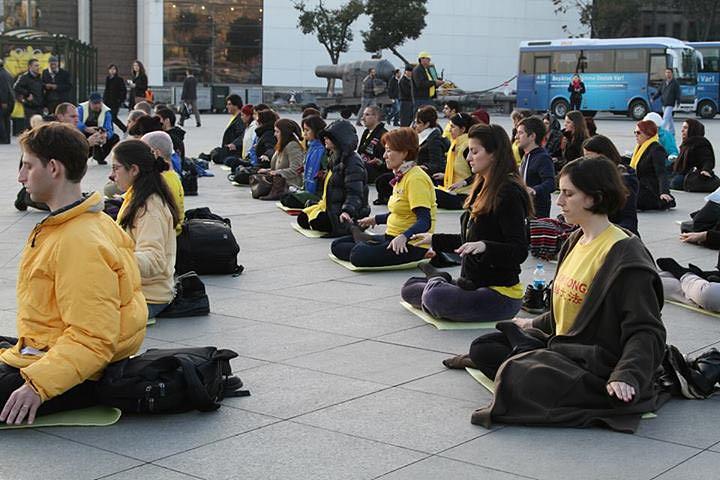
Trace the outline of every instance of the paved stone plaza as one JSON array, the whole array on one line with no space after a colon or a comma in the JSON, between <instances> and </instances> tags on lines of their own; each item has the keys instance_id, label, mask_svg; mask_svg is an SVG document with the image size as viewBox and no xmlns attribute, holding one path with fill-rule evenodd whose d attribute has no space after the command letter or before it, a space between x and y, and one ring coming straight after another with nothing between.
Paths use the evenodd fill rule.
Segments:
<instances>
[{"instance_id":1,"label":"paved stone plaza","mask_svg":"<svg viewBox=\"0 0 720 480\"><path fill-rule=\"evenodd\" d=\"M399 306L399 290L404 280L420 271L353 273L328 260L329 240L304 238L289 227L294 220L270 203L252 199L248 189L230 186L224 171L214 167L215 178L200 178L200 196L186 198L186 208L209 206L216 213L231 218L245 272L240 276L205 276L212 313L206 318L162 319L148 330L144 348L213 345L232 349L241 354L232 365L252 393L252 397L227 399L219 412L158 416L124 415L114 427L30 429L0 432L0 479L279 479L552 479L713 479L720 470L720 402L716 397L705 401L673 400L660 410L656 419L643 420L635 436L596 429L568 429L497 426L490 430L470 424L471 411L491 401L489 393L464 372L445 370L440 360L465 350L482 331L437 331ZM30 230L45 216L40 211L17 212L13 207L19 151L14 144L0 147L0 275L0 334L15 335L15 282L20 254ZM703 194L676 193L679 207L668 213L641 213L639 230L652 253L709 268L716 264L716 252L679 242L677 223L703 204ZM663 310L669 341L685 352L701 351L720 341L720 320L666 304ZM204 116L202 128L187 127L186 149L193 155L214 147L227 123L227 116ZM632 147L633 122L608 116L598 119L598 131L614 139L622 152ZM111 168L90 163L84 190L101 189ZM441 214L436 232L458 232L458 214ZM707 121L706 128L720 156L720 121ZM537 260L530 258L524 264L523 281L528 282ZM493 117L493 121L509 127L508 117Z\"/></svg>"}]
</instances>

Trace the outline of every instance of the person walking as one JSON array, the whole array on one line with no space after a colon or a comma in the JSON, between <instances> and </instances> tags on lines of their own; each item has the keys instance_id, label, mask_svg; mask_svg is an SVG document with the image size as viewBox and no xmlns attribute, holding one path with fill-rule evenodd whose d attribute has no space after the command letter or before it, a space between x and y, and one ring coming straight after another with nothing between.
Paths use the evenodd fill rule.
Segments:
<instances>
[{"instance_id":1,"label":"person walking","mask_svg":"<svg viewBox=\"0 0 720 480\"><path fill-rule=\"evenodd\" d=\"M580 110L582 101L582 95L586 93L586 88L579 75L578 74L574 74L568 87L568 91L570 92L570 111L575 110Z\"/></svg>"},{"instance_id":2,"label":"person walking","mask_svg":"<svg viewBox=\"0 0 720 480\"><path fill-rule=\"evenodd\" d=\"M673 76L673 70L669 68L665 68L665 80L656 93L652 96L652 100L656 100L657 98L661 98L663 111L663 122L661 127L675 135L675 131L673 119L673 110L675 106L680 103L681 96L680 85Z\"/></svg>"},{"instance_id":3,"label":"person walking","mask_svg":"<svg viewBox=\"0 0 720 480\"><path fill-rule=\"evenodd\" d=\"M183 127L186 117L187 119L191 113L195 116L196 127L201 127L200 115L197 106L197 80L190 70L186 70L186 76L183 82L181 97L185 109L181 115L179 125Z\"/></svg>"},{"instance_id":4,"label":"person walking","mask_svg":"<svg viewBox=\"0 0 720 480\"><path fill-rule=\"evenodd\" d=\"M393 101L387 116L387 121L388 125L392 124L395 126L399 126L400 103L399 102L399 82L402 77L401 71L397 68L388 83L388 97Z\"/></svg>"},{"instance_id":5,"label":"person walking","mask_svg":"<svg viewBox=\"0 0 720 480\"><path fill-rule=\"evenodd\" d=\"M376 71L373 67L368 70L368 75L362 80L362 92L361 105L358 114L356 125L361 126L363 125L362 120L362 116L368 106L376 104L375 95L375 87Z\"/></svg>"},{"instance_id":6,"label":"person walking","mask_svg":"<svg viewBox=\"0 0 720 480\"><path fill-rule=\"evenodd\" d=\"M106 78L105 89L103 95L103 102L110 110L112 117L113 124L117 125L123 133L128 129L118 117L119 109L127 95L127 90L124 79L119 76L117 66L111 63L108 67L108 74Z\"/></svg>"},{"instance_id":7,"label":"person walking","mask_svg":"<svg viewBox=\"0 0 720 480\"><path fill-rule=\"evenodd\" d=\"M24 73L20 75L14 85L14 91L18 101L22 103L24 109L25 123L27 129L30 125L30 118L34 115L43 113L44 103L44 92L42 80L40 73L40 65L37 59L33 58L28 61L28 70Z\"/></svg>"},{"instance_id":8,"label":"person walking","mask_svg":"<svg viewBox=\"0 0 720 480\"><path fill-rule=\"evenodd\" d=\"M132 67L132 79L127 81L130 88L129 103L133 106L138 103L146 100L146 94L148 86L148 78L146 74L145 68L142 62L138 60L134 60Z\"/></svg>"},{"instance_id":9,"label":"person walking","mask_svg":"<svg viewBox=\"0 0 720 480\"><path fill-rule=\"evenodd\" d=\"M54 112L57 106L62 103L68 102L72 102L72 92L73 86L70 74L59 66L59 60L57 56L51 56L49 59L49 66L43 71L41 75L44 91L45 106L50 114Z\"/></svg>"},{"instance_id":10,"label":"person walking","mask_svg":"<svg viewBox=\"0 0 720 480\"><path fill-rule=\"evenodd\" d=\"M413 84L412 77L413 67L406 64L403 75L399 80L398 84L399 116L399 123L401 127L406 127L410 126L413 120L414 110Z\"/></svg>"},{"instance_id":11,"label":"person walking","mask_svg":"<svg viewBox=\"0 0 720 480\"><path fill-rule=\"evenodd\" d=\"M12 133L11 122L11 114L14 107L15 99L13 91L13 77L11 73L4 68L4 62L0 58L0 144L10 144L10 138Z\"/></svg>"}]
</instances>

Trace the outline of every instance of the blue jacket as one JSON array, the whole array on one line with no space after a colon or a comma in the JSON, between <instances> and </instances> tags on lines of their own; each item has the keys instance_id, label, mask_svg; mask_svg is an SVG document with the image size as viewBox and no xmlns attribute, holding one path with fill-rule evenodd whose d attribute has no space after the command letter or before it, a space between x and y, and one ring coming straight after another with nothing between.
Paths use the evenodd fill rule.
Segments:
<instances>
[{"instance_id":1,"label":"blue jacket","mask_svg":"<svg viewBox=\"0 0 720 480\"><path fill-rule=\"evenodd\" d=\"M658 128L659 143L663 146L669 156L676 156L679 154L679 150L676 144L675 138L673 134L669 131L662 128Z\"/></svg>"},{"instance_id":2,"label":"blue jacket","mask_svg":"<svg viewBox=\"0 0 720 480\"><path fill-rule=\"evenodd\" d=\"M98 127L104 128L107 133L108 139L114 135L113 126L112 115L109 108L103 103L98 118ZM77 126L83 133L86 127L86 122L89 116L89 101L78 104L77 110L79 119Z\"/></svg>"},{"instance_id":3,"label":"blue jacket","mask_svg":"<svg viewBox=\"0 0 720 480\"><path fill-rule=\"evenodd\" d=\"M303 187L305 191L316 194L318 189L317 175L322 166L322 160L325 154L325 149L322 142L319 140L315 139L308 142L308 149L305 158L303 178Z\"/></svg>"},{"instance_id":4,"label":"blue jacket","mask_svg":"<svg viewBox=\"0 0 720 480\"><path fill-rule=\"evenodd\" d=\"M535 214L536 218L542 218L549 217L551 204L551 194L555 189L555 173L552 159L548 152L542 147L537 147L525 155L520 166L520 173L526 184L535 190L534 200Z\"/></svg>"}]
</instances>

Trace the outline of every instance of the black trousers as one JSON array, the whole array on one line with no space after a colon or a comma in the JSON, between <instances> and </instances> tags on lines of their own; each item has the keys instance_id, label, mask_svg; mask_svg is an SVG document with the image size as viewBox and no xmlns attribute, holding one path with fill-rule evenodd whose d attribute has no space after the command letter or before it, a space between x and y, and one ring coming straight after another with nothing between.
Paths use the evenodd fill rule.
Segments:
<instances>
[{"instance_id":1,"label":"black trousers","mask_svg":"<svg viewBox=\"0 0 720 480\"><path fill-rule=\"evenodd\" d=\"M46 401L38 409L38 415L43 415L68 410L86 408L97 404L95 389L96 382L90 381L86 381L74 387L62 394ZM25 383L18 369L0 362L0 410L4 407L11 394ZM0 337L0 347L6 348L10 347L16 343L17 339L9 337Z\"/></svg>"},{"instance_id":2,"label":"black trousers","mask_svg":"<svg viewBox=\"0 0 720 480\"><path fill-rule=\"evenodd\" d=\"M377 267L397 265L422 260L428 250L408 244L406 253L396 254L391 250L387 248L394 237L387 235L376 235L376 240L356 242L351 235L339 238L331 244L331 253L341 260L350 261L354 266L361 267Z\"/></svg>"},{"instance_id":3,"label":"black trousers","mask_svg":"<svg viewBox=\"0 0 720 480\"><path fill-rule=\"evenodd\" d=\"M91 147L91 154L93 159L99 162L103 162L109 154L114 146L119 143L120 139L118 135L113 134L113 136L107 139L106 143L101 146L95 146Z\"/></svg>"},{"instance_id":4,"label":"black trousers","mask_svg":"<svg viewBox=\"0 0 720 480\"><path fill-rule=\"evenodd\" d=\"M394 173L390 172L378 176L375 180L375 186L378 193L378 199L383 201L386 204L392 194L393 188L390 182L394 177Z\"/></svg>"},{"instance_id":5,"label":"black trousers","mask_svg":"<svg viewBox=\"0 0 720 480\"><path fill-rule=\"evenodd\" d=\"M297 222L300 227L307 230L312 230L324 232L331 232L333 229L327 213L325 212L320 212L316 218L312 220L308 220L308 216L305 212L301 212L297 217Z\"/></svg>"},{"instance_id":6,"label":"black trousers","mask_svg":"<svg viewBox=\"0 0 720 480\"><path fill-rule=\"evenodd\" d=\"M468 195L460 194L455 194L455 195L445 192L447 191L435 188L437 207L442 209L451 210L462 210L464 207L464 203Z\"/></svg>"},{"instance_id":7,"label":"black trousers","mask_svg":"<svg viewBox=\"0 0 720 480\"><path fill-rule=\"evenodd\" d=\"M400 126L405 127L410 126L414 119L414 115L415 111L413 101L409 100L400 100Z\"/></svg>"},{"instance_id":8,"label":"black trousers","mask_svg":"<svg viewBox=\"0 0 720 480\"><path fill-rule=\"evenodd\" d=\"M11 112L8 108L7 110L0 110L0 144L9 144L11 141L12 130L11 121Z\"/></svg>"},{"instance_id":9,"label":"black trousers","mask_svg":"<svg viewBox=\"0 0 720 480\"><path fill-rule=\"evenodd\" d=\"M113 124L117 126L122 132L126 132L127 128L125 124L119 119L118 114L120 107L118 104L117 106L111 107L110 108Z\"/></svg>"}]
</instances>

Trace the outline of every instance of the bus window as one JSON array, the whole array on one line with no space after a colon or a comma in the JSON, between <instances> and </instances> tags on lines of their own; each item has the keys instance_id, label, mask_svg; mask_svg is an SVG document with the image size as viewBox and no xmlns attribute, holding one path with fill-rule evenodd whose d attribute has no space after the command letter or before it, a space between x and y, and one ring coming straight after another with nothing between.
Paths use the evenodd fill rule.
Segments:
<instances>
[{"instance_id":1,"label":"bus window","mask_svg":"<svg viewBox=\"0 0 720 480\"><path fill-rule=\"evenodd\" d=\"M647 64L647 50L641 49L620 49L615 52L615 71L623 73L642 73L646 72Z\"/></svg>"},{"instance_id":2,"label":"bus window","mask_svg":"<svg viewBox=\"0 0 720 480\"><path fill-rule=\"evenodd\" d=\"M703 68L699 70L704 73L716 73L720 72L720 48L701 48L700 51L703 57Z\"/></svg>"},{"instance_id":3,"label":"bus window","mask_svg":"<svg viewBox=\"0 0 720 480\"><path fill-rule=\"evenodd\" d=\"M599 73L606 73L614 71L613 50L586 50L583 52L585 57L584 66L586 72Z\"/></svg>"},{"instance_id":4,"label":"bus window","mask_svg":"<svg viewBox=\"0 0 720 480\"><path fill-rule=\"evenodd\" d=\"M665 80L664 72L667 67L667 58L665 54L659 55L652 54L650 58L649 81L652 83L661 83Z\"/></svg>"},{"instance_id":5,"label":"bus window","mask_svg":"<svg viewBox=\"0 0 720 480\"><path fill-rule=\"evenodd\" d=\"M526 52L520 54L520 74L533 74L533 54Z\"/></svg>"},{"instance_id":6,"label":"bus window","mask_svg":"<svg viewBox=\"0 0 720 480\"><path fill-rule=\"evenodd\" d=\"M535 74L545 74L550 73L550 57L538 57L540 56L534 58L534 70Z\"/></svg>"},{"instance_id":7,"label":"bus window","mask_svg":"<svg viewBox=\"0 0 720 480\"><path fill-rule=\"evenodd\" d=\"M558 51L553 53L552 54L552 66L551 71L554 73L575 73L578 65L578 51Z\"/></svg>"}]
</instances>

